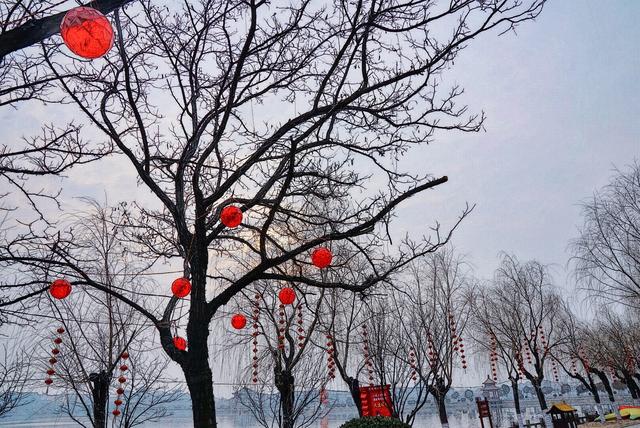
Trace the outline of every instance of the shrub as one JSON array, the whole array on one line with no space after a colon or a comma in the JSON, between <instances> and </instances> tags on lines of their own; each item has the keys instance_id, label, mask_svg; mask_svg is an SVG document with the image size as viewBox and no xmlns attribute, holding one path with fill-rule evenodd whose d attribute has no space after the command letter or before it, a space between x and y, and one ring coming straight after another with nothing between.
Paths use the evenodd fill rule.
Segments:
<instances>
[{"instance_id":1,"label":"shrub","mask_svg":"<svg viewBox=\"0 0 640 428\"><path fill-rule=\"evenodd\" d=\"M397 419L388 418L384 417L366 417L362 418L358 418L350 420L343 424L340 428L411 428L411 426Z\"/></svg>"}]
</instances>

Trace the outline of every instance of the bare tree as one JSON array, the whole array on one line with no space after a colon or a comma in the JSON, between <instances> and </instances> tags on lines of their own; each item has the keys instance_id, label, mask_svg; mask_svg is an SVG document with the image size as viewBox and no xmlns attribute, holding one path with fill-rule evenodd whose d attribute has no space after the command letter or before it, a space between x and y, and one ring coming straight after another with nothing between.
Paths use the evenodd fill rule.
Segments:
<instances>
[{"instance_id":1,"label":"bare tree","mask_svg":"<svg viewBox=\"0 0 640 428\"><path fill-rule=\"evenodd\" d=\"M512 325L513 318L512 307L504 304L497 304L504 297L499 286L488 286L479 288L471 296L473 315L473 320L471 327L474 347L482 354L489 357L498 358L495 362L495 378L501 372L505 374L510 383L511 387L517 421L520 428L524 427L524 418L520 402L519 384L521 379L521 367L523 366L525 357L522 353L522 337L519 330Z\"/></svg>"},{"instance_id":2,"label":"bare tree","mask_svg":"<svg viewBox=\"0 0 640 428\"><path fill-rule=\"evenodd\" d=\"M610 183L594 195L592 199L582 205L584 220L580 235L572 244L574 270L579 283L599 297L637 308L640 306L640 163L636 162L625 171L617 170L616 175Z\"/></svg>"},{"instance_id":3,"label":"bare tree","mask_svg":"<svg viewBox=\"0 0 640 428\"><path fill-rule=\"evenodd\" d=\"M0 418L4 417L9 414L15 409L30 402L26 396L25 388L28 384L31 372L29 364L29 356L19 348L14 348L10 352L6 344L3 344L0 359Z\"/></svg>"},{"instance_id":4,"label":"bare tree","mask_svg":"<svg viewBox=\"0 0 640 428\"><path fill-rule=\"evenodd\" d=\"M333 349L332 339L328 332L319 331L320 307L324 301L324 289L317 295L308 292L305 287L296 287L297 293L295 305L283 305L271 291L274 287L267 281L263 286L256 288L257 298L248 295L238 306L252 308L252 328L244 335L247 342L251 342L255 350L259 343L262 350L254 353L249 365L243 372L255 386L245 388L239 396L242 402L252 413L260 424L266 428L276 426L284 428L303 427L310 426L323 416L321 406L320 393L331 379L327 369L327 349ZM258 377L261 371L263 378Z\"/></svg>"},{"instance_id":5,"label":"bare tree","mask_svg":"<svg viewBox=\"0 0 640 428\"><path fill-rule=\"evenodd\" d=\"M494 278L495 290L492 294L493 303L507 324L508 330L506 336L517 342L519 351L516 355L520 371L531 383L546 421L550 425L550 419L546 413L547 402L541 385L552 359L553 350L562 344L564 339L559 330L560 317L563 312L563 301L555 291L547 267L536 261L521 262L514 256L505 254Z\"/></svg>"},{"instance_id":6,"label":"bare tree","mask_svg":"<svg viewBox=\"0 0 640 428\"><path fill-rule=\"evenodd\" d=\"M9 287L24 286L33 298L43 291L48 271L71 278L73 283L108 293L142 313L158 330L164 350L183 370L192 399L194 424L199 427L216 426L208 345L209 325L215 314L239 292L259 280L284 280L316 287L362 291L385 280L396 268L446 242L449 232L418 242L405 242L404 249L393 256L372 252L363 284L325 283L316 276L285 275L306 264L310 249L337 240L359 252L361 241L379 245L387 239L386 228L394 211L409 198L447 182L447 178L411 174L401 161L411 148L429 141L440 131L474 132L482 128L483 116L468 114L466 107L456 104L462 88L441 88L442 75L471 40L492 29L503 33L540 14L545 0L465 1L437 4L429 0L405 2L389 1L284 4L261 1L201 1L162 5L143 0L113 15L117 36L115 49L103 60L88 63L67 58L56 39L46 39L38 52L64 97L106 141L115 145L143 186L153 195L155 203L136 203L128 207L130 236L149 260L179 260L193 285L186 324L189 350L175 349L170 328L177 299L171 298L162 311L135 302L126 293L109 288L74 256L78 251L72 240L62 240L56 228L35 234L28 229L19 241L3 245L0 263L29 265L40 276ZM226 257L241 248L257 261L248 270L211 269L210 254ZM237 203L246 215L241 231L230 230L218 222L221 209ZM254 108L266 115L280 109L283 115L255 125ZM332 213L313 213L316 200L332 201ZM288 240L279 239L283 230Z\"/></svg>"}]
</instances>

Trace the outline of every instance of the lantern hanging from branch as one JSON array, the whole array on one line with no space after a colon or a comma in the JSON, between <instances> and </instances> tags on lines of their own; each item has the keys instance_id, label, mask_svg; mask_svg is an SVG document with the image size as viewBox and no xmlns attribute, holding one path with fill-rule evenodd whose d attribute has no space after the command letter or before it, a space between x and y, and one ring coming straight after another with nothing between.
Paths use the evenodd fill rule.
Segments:
<instances>
[{"instance_id":1,"label":"lantern hanging from branch","mask_svg":"<svg viewBox=\"0 0 640 428\"><path fill-rule=\"evenodd\" d=\"M243 219L243 214L240 208L234 205L230 205L223 208L220 215L220 220L222 224L229 228L235 228L241 224Z\"/></svg>"},{"instance_id":2,"label":"lantern hanging from branch","mask_svg":"<svg viewBox=\"0 0 640 428\"><path fill-rule=\"evenodd\" d=\"M63 279L57 279L52 282L49 288L49 291L52 297L59 300L64 299L69 296L72 290L72 286L67 280Z\"/></svg>"},{"instance_id":3,"label":"lantern hanging from branch","mask_svg":"<svg viewBox=\"0 0 640 428\"><path fill-rule=\"evenodd\" d=\"M291 288L290 287L286 287L282 289L281 289L279 293L278 297L280 301L283 305L291 305L295 301L296 297L295 291Z\"/></svg>"},{"instance_id":4,"label":"lantern hanging from branch","mask_svg":"<svg viewBox=\"0 0 640 428\"><path fill-rule=\"evenodd\" d=\"M232 316L231 320L231 324L234 329L239 330L243 329L246 325L247 321L245 316L241 314L236 314Z\"/></svg>"},{"instance_id":5,"label":"lantern hanging from branch","mask_svg":"<svg viewBox=\"0 0 640 428\"><path fill-rule=\"evenodd\" d=\"M311 256L312 262L316 267L322 269L330 266L332 259L332 252L328 249L324 247L319 247L321 248L317 248L313 251Z\"/></svg>"},{"instance_id":6,"label":"lantern hanging from branch","mask_svg":"<svg viewBox=\"0 0 640 428\"><path fill-rule=\"evenodd\" d=\"M174 280L171 286L172 293L177 297L182 298L186 297L190 292L192 287L190 282L187 278L181 277Z\"/></svg>"},{"instance_id":7,"label":"lantern hanging from branch","mask_svg":"<svg viewBox=\"0 0 640 428\"><path fill-rule=\"evenodd\" d=\"M173 338L173 343L176 349L180 350L181 351L185 351L187 348L187 341L183 338L179 336L177 336Z\"/></svg>"},{"instance_id":8,"label":"lantern hanging from branch","mask_svg":"<svg viewBox=\"0 0 640 428\"><path fill-rule=\"evenodd\" d=\"M110 22L100 11L89 7L77 7L68 11L65 15L61 23L60 32L64 42L71 51L81 57L87 59L95 59L101 57L107 53L113 45L114 39L114 32Z\"/></svg>"}]
</instances>

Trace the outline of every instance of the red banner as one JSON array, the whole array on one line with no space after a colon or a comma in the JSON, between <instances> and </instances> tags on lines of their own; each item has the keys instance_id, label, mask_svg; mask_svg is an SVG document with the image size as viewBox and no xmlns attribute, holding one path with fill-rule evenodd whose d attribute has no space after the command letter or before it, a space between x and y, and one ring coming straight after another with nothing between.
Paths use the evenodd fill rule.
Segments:
<instances>
[{"instance_id":1,"label":"red banner","mask_svg":"<svg viewBox=\"0 0 640 428\"><path fill-rule=\"evenodd\" d=\"M392 417L392 401L390 393L390 388L389 384L384 386L380 386L360 387L360 395L362 406L362 410L363 416L377 416Z\"/></svg>"}]
</instances>

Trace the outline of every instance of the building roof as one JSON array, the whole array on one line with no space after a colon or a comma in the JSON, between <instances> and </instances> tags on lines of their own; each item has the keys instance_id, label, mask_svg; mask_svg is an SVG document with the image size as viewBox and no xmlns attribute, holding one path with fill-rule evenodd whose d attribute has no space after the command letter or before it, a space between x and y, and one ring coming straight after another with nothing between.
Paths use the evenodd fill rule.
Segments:
<instances>
[{"instance_id":1,"label":"building roof","mask_svg":"<svg viewBox=\"0 0 640 428\"><path fill-rule=\"evenodd\" d=\"M492 380L488 375L487 378L483 383L482 385L485 386L489 385L491 386L495 386L496 384L496 382Z\"/></svg>"},{"instance_id":2,"label":"building roof","mask_svg":"<svg viewBox=\"0 0 640 428\"><path fill-rule=\"evenodd\" d=\"M547 412L549 413L550 412L554 410L554 409L561 412L574 412L577 410L565 402L560 402L558 403L554 403Z\"/></svg>"}]
</instances>

